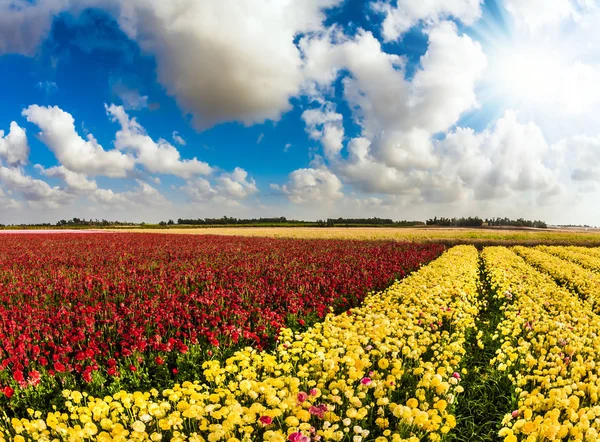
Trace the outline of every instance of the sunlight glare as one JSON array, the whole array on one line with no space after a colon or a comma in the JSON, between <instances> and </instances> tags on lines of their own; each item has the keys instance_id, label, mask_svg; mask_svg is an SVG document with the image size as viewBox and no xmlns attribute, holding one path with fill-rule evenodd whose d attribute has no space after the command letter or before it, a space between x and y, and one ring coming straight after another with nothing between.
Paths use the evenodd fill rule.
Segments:
<instances>
[{"instance_id":1,"label":"sunlight glare","mask_svg":"<svg viewBox=\"0 0 600 442\"><path fill-rule=\"evenodd\" d=\"M536 47L521 47L517 46L502 47L498 54L492 57L492 75L494 86L496 86L499 94L504 96L504 100L523 104L531 106L551 104L560 92L562 85L562 78L565 65L559 54L542 46Z\"/></svg>"}]
</instances>

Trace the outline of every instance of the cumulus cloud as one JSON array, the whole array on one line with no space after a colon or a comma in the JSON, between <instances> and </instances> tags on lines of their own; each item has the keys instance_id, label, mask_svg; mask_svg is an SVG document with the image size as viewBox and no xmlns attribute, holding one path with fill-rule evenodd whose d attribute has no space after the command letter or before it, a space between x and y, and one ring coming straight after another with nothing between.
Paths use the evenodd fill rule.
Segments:
<instances>
[{"instance_id":1,"label":"cumulus cloud","mask_svg":"<svg viewBox=\"0 0 600 442\"><path fill-rule=\"evenodd\" d=\"M312 139L321 141L323 145L326 157L336 157L342 149L343 145L344 132L343 123L343 116L335 111L332 103L328 102L321 109L310 109L303 112L302 119L305 123L307 132Z\"/></svg>"},{"instance_id":2,"label":"cumulus cloud","mask_svg":"<svg viewBox=\"0 0 600 442\"><path fill-rule=\"evenodd\" d=\"M34 166L39 170L41 174L49 177L53 177L61 179L66 184L68 192L79 193L90 193L95 191L98 187L96 181L92 180L89 180L85 174L71 171L63 166L57 166L49 168L45 168L38 164Z\"/></svg>"},{"instance_id":3,"label":"cumulus cloud","mask_svg":"<svg viewBox=\"0 0 600 442\"><path fill-rule=\"evenodd\" d=\"M213 201L230 205L237 205L239 201L257 193L258 189L255 182L244 169L237 167L233 172L227 173L223 173L215 179L215 184L211 184L208 180L200 177L192 180L188 180L185 186L181 187L191 201L198 202L204 202Z\"/></svg>"},{"instance_id":4,"label":"cumulus cloud","mask_svg":"<svg viewBox=\"0 0 600 442\"><path fill-rule=\"evenodd\" d=\"M429 24L441 21L442 19L452 18L459 20L468 25L473 24L481 15L481 5L484 0L396 0L395 7L391 1L378 1L372 4L374 9L384 14L385 16L382 26L382 34L386 41L396 40L409 30L414 26L422 22Z\"/></svg>"},{"instance_id":5,"label":"cumulus cloud","mask_svg":"<svg viewBox=\"0 0 600 442\"><path fill-rule=\"evenodd\" d=\"M13 121L10 125L10 132L5 136L4 131L0 130L0 159L6 162L9 166L25 165L28 160L30 150L25 130Z\"/></svg>"},{"instance_id":6,"label":"cumulus cloud","mask_svg":"<svg viewBox=\"0 0 600 442\"><path fill-rule=\"evenodd\" d=\"M579 135L560 140L556 145L556 150L562 154L562 158L570 163L571 171L571 178L577 182L600 182L600 136L594 137Z\"/></svg>"},{"instance_id":7,"label":"cumulus cloud","mask_svg":"<svg viewBox=\"0 0 600 442\"><path fill-rule=\"evenodd\" d=\"M348 140L346 156L337 155L343 147L343 117L330 110L326 102L321 108L305 112L303 116L310 136L321 141L331 170L363 192L418 196L437 201L460 199L463 194L459 180L451 177L447 179L433 172L440 167L442 159L436 153L432 137L451 128L465 112L478 106L474 89L486 66L486 58L479 44L466 35L459 35L455 24L443 22L428 29L429 45L413 78L407 79L404 60L395 55L384 52L379 41L369 32L360 32L352 39L345 38L338 33L328 33L321 38L303 42L307 55L313 63L307 73L317 85L316 90L327 89L341 69L349 73L343 80L344 96L352 110L354 119L361 129L361 136ZM327 124L339 129L334 137L324 137Z\"/></svg>"},{"instance_id":8,"label":"cumulus cloud","mask_svg":"<svg viewBox=\"0 0 600 442\"><path fill-rule=\"evenodd\" d=\"M456 176L460 178L465 187L472 191L476 199L486 199L505 198L523 192L534 192L542 197L550 196L561 192L555 169L553 170L551 161L555 152L547 142L540 128L532 122L520 123L514 111L508 111L493 126L481 133L476 133L471 129L460 128L448 135L444 141L440 143L440 152L445 162L441 172L447 176Z\"/></svg>"},{"instance_id":9,"label":"cumulus cloud","mask_svg":"<svg viewBox=\"0 0 600 442\"><path fill-rule=\"evenodd\" d=\"M221 174L217 179L219 189L227 196L236 199L243 199L257 192L258 192L255 181L248 178L248 172L241 168L236 167L233 172Z\"/></svg>"},{"instance_id":10,"label":"cumulus cloud","mask_svg":"<svg viewBox=\"0 0 600 442\"><path fill-rule=\"evenodd\" d=\"M73 116L58 107L32 105L23 111L23 115L32 123L37 125L41 130L38 137L54 154L61 164L72 171L94 176L101 175L112 177L123 177L134 168L135 162L134 158L117 150L105 150L91 134L87 134L87 140L80 137L75 128Z\"/></svg>"},{"instance_id":11,"label":"cumulus cloud","mask_svg":"<svg viewBox=\"0 0 600 442\"><path fill-rule=\"evenodd\" d=\"M115 192L111 189L97 189L90 195L90 199L106 207L110 207L120 209L125 209L131 207L157 207L164 208L169 205L168 200L155 188L146 182L136 179L137 187L133 190L121 192Z\"/></svg>"},{"instance_id":12,"label":"cumulus cloud","mask_svg":"<svg viewBox=\"0 0 600 442\"><path fill-rule=\"evenodd\" d=\"M22 206L18 201L12 198L8 195L0 188L0 208L6 211L9 210L15 210L21 208Z\"/></svg>"},{"instance_id":13,"label":"cumulus cloud","mask_svg":"<svg viewBox=\"0 0 600 442\"><path fill-rule=\"evenodd\" d=\"M50 30L53 18L69 6L69 0L38 0L33 2L26 0L9 0L0 3L0 55L11 53L26 55L34 55L40 42Z\"/></svg>"},{"instance_id":14,"label":"cumulus cloud","mask_svg":"<svg viewBox=\"0 0 600 442\"><path fill-rule=\"evenodd\" d=\"M135 154L135 161L141 164L149 171L153 173L171 174L186 178L198 175L211 174L212 168L206 163L200 161L196 158L183 160L178 149L162 138L156 142L150 137L136 119L129 117L122 106L112 105L106 106L107 113L111 116L112 120L119 123L122 128L116 133L115 146L119 151L126 151Z\"/></svg>"},{"instance_id":15,"label":"cumulus cloud","mask_svg":"<svg viewBox=\"0 0 600 442\"><path fill-rule=\"evenodd\" d=\"M301 54L293 41L297 35L321 29L325 17L324 10L338 4L341 0L272 1L256 2L233 0L209 0L200 2L193 0L182 0L175 2L148 2L144 0L120 1L118 7L111 8L123 30L147 52L153 54L157 60L158 79L184 110L192 115L195 126L202 129L226 121L239 121L247 125L271 119L276 120L290 108L289 99L298 93L303 79Z\"/></svg>"},{"instance_id":16,"label":"cumulus cloud","mask_svg":"<svg viewBox=\"0 0 600 442\"><path fill-rule=\"evenodd\" d=\"M328 169L323 168L306 168L296 170L289 174L289 178L288 183L281 186L272 183L271 188L276 191L285 194L291 202L299 204L313 204L328 203L343 198L342 187L342 183L338 177Z\"/></svg>"},{"instance_id":17,"label":"cumulus cloud","mask_svg":"<svg viewBox=\"0 0 600 442\"><path fill-rule=\"evenodd\" d=\"M44 181L35 179L28 175L19 167L10 168L4 167L0 167L0 180L4 185L8 189L23 196L29 206L35 209L57 209L67 205L73 201L73 196L59 187L52 187Z\"/></svg>"}]
</instances>

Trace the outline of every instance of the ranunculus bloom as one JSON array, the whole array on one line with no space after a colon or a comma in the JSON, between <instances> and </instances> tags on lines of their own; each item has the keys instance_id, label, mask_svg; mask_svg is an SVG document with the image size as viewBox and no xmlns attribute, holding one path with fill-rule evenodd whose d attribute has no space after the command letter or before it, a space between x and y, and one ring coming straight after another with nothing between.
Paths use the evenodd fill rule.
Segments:
<instances>
[{"instance_id":1,"label":"ranunculus bloom","mask_svg":"<svg viewBox=\"0 0 600 442\"><path fill-rule=\"evenodd\" d=\"M361 384L365 385L369 385L372 381L371 378L367 377L365 377L361 379Z\"/></svg>"},{"instance_id":2,"label":"ranunculus bloom","mask_svg":"<svg viewBox=\"0 0 600 442\"><path fill-rule=\"evenodd\" d=\"M14 393L14 389L13 388L9 386L5 386L2 390L2 391L7 398L11 398L12 397Z\"/></svg>"},{"instance_id":3,"label":"ranunculus bloom","mask_svg":"<svg viewBox=\"0 0 600 442\"><path fill-rule=\"evenodd\" d=\"M297 399L299 403L302 403L307 400L308 396L308 394L304 392L299 392L297 396Z\"/></svg>"},{"instance_id":4,"label":"ranunculus bloom","mask_svg":"<svg viewBox=\"0 0 600 442\"><path fill-rule=\"evenodd\" d=\"M272 418L269 416L261 416L259 419L260 423L264 425L271 425L272 423Z\"/></svg>"}]
</instances>

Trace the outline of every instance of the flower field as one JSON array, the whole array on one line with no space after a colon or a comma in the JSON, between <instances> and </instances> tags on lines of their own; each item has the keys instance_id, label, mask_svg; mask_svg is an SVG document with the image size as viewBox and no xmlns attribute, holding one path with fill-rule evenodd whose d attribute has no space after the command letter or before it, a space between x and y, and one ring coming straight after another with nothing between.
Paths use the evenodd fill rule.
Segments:
<instances>
[{"instance_id":1,"label":"flower field","mask_svg":"<svg viewBox=\"0 0 600 442\"><path fill-rule=\"evenodd\" d=\"M442 246L370 241L304 240L121 234L11 237L0 246L1 336L2 349L0 440L83 441L173 440L178 441L438 441L501 440L505 441L600 440L600 318L596 310L599 250L575 247L489 247L457 246L444 251Z\"/></svg>"},{"instance_id":2,"label":"flower field","mask_svg":"<svg viewBox=\"0 0 600 442\"><path fill-rule=\"evenodd\" d=\"M0 247L0 386L5 394L0 394L0 407L30 406L44 399L48 408L63 388L82 389L91 393L167 386L196 372L205 360L225 356L248 345L259 349L274 347L280 329L285 326L300 329L322 319L329 311L341 312L359 304L369 291L381 289L435 258L443 251L443 246L376 242L292 240L213 237L178 237L162 235L109 234L105 235L12 235L3 237Z\"/></svg>"}]
</instances>

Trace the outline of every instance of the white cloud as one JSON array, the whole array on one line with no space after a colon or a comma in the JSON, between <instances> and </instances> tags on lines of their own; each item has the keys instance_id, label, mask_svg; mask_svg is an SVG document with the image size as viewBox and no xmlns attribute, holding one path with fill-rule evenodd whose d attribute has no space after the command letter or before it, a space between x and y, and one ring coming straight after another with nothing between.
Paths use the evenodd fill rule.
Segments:
<instances>
[{"instance_id":1,"label":"white cloud","mask_svg":"<svg viewBox=\"0 0 600 442\"><path fill-rule=\"evenodd\" d=\"M305 123L307 132L311 138L322 142L326 156L333 158L339 154L343 147L344 130L343 125L343 116L335 112L333 103L328 102L321 109L310 109L303 112L302 118Z\"/></svg>"},{"instance_id":2,"label":"white cloud","mask_svg":"<svg viewBox=\"0 0 600 442\"><path fill-rule=\"evenodd\" d=\"M218 193L216 189L214 189L210 182L206 179L199 177L194 179L187 182L185 186L181 187L181 190L183 190L191 201L200 202L204 202L212 200L214 198L218 197Z\"/></svg>"},{"instance_id":3,"label":"white cloud","mask_svg":"<svg viewBox=\"0 0 600 442\"><path fill-rule=\"evenodd\" d=\"M252 179L248 179L248 174L243 168L236 167L233 172L220 175L217 179L218 184L218 188L222 193L231 198L238 199L243 199L258 192L255 181Z\"/></svg>"},{"instance_id":4,"label":"white cloud","mask_svg":"<svg viewBox=\"0 0 600 442\"><path fill-rule=\"evenodd\" d=\"M12 168L0 167L0 181L11 191L21 194L31 208L38 209L57 209L67 205L73 201L73 196L59 187L51 187L44 181L35 179L30 176L26 175L22 169L18 167Z\"/></svg>"},{"instance_id":5,"label":"white cloud","mask_svg":"<svg viewBox=\"0 0 600 442\"><path fill-rule=\"evenodd\" d=\"M476 199L490 199L512 197L524 192L534 192L543 198L561 192L556 173L551 164L555 152L548 144L540 128L532 122L524 124L518 122L515 111L508 111L491 128L479 134L470 129L459 128L448 136L440 144L440 153L444 160L442 175L459 177L466 188L473 192Z\"/></svg>"},{"instance_id":6,"label":"white cloud","mask_svg":"<svg viewBox=\"0 0 600 442\"><path fill-rule=\"evenodd\" d=\"M342 187L342 183L338 177L326 168L307 168L296 170L290 173L288 183L282 186L272 184L271 188L286 195L291 202L298 204L327 204L339 199L343 198Z\"/></svg>"},{"instance_id":7,"label":"white cloud","mask_svg":"<svg viewBox=\"0 0 600 442\"><path fill-rule=\"evenodd\" d=\"M85 174L71 171L63 166L56 166L47 169L38 164L34 166L40 171L41 174L50 177L55 177L64 181L67 186L67 191L75 193L90 193L95 191L98 187L96 181L88 179Z\"/></svg>"},{"instance_id":8,"label":"white cloud","mask_svg":"<svg viewBox=\"0 0 600 442\"><path fill-rule=\"evenodd\" d=\"M422 22L429 24L435 23L451 17L468 25L473 24L481 15L481 5L484 0L397 0L394 7L391 2L385 1L379 1L372 4L375 10L385 14L385 16L382 27L382 33L386 41L391 41L397 39L414 26Z\"/></svg>"},{"instance_id":9,"label":"white cloud","mask_svg":"<svg viewBox=\"0 0 600 442\"><path fill-rule=\"evenodd\" d=\"M5 211L12 210L20 209L22 206L18 201L12 198L8 195L0 188L0 208Z\"/></svg>"},{"instance_id":10,"label":"white cloud","mask_svg":"<svg viewBox=\"0 0 600 442\"><path fill-rule=\"evenodd\" d=\"M525 27L534 32L545 26L557 24L562 20L573 16L576 12L574 3L570 0L504 0L504 7L513 17L518 26Z\"/></svg>"},{"instance_id":11,"label":"white cloud","mask_svg":"<svg viewBox=\"0 0 600 442\"><path fill-rule=\"evenodd\" d=\"M312 66L307 72L316 84L315 90L327 89L339 70L344 69L350 74L343 79L344 95L352 110L355 122L361 127L361 135L347 142L347 156L337 155L340 151L344 134L342 116L331 111L326 102L321 109L306 111L304 117L311 138L321 139L331 170L364 192L404 195L438 201L461 199L464 194L459 181L451 176L446 178L435 173L443 160L436 154L432 137L451 128L465 112L478 106L474 89L486 66L486 58L480 45L465 35L459 35L455 24L443 22L428 29L429 46L412 80L407 80L403 60L395 55L385 53L373 35L362 31L353 39L345 38L338 33L326 33L322 38L302 42ZM332 123L339 130L333 138L325 138L323 128ZM318 72L329 72L320 77Z\"/></svg>"},{"instance_id":12,"label":"white cloud","mask_svg":"<svg viewBox=\"0 0 600 442\"><path fill-rule=\"evenodd\" d=\"M200 177L192 180L188 180L185 186L181 187L191 201L198 202L204 202L213 201L230 205L237 205L239 201L257 193L258 189L254 180L249 178L248 174L244 169L237 167L230 173L223 173L215 179L216 183L213 185L206 179Z\"/></svg>"},{"instance_id":13,"label":"white cloud","mask_svg":"<svg viewBox=\"0 0 600 442\"><path fill-rule=\"evenodd\" d=\"M25 165L28 160L30 150L25 130L13 121L10 125L10 131L5 137L4 131L0 130L0 159L6 162L9 166Z\"/></svg>"},{"instance_id":14,"label":"white cloud","mask_svg":"<svg viewBox=\"0 0 600 442\"><path fill-rule=\"evenodd\" d=\"M173 141L177 144L183 146L187 145L186 144L186 141L179 135L178 131L174 131L172 134Z\"/></svg>"},{"instance_id":15,"label":"white cloud","mask_svg":"<svg viewBox=\"0 0 600 442\"><path fill-rule=\"evenodd\" d=\"M175 2L148 2L144 0L120 1L120 8L109 8L116 16L123 30L147 52L153 54L157 60L158 79L186 112L192 113L195 127L206 128L225 121L239 121L247 125L268 120L278 120L281 114L290 108L289 99L298 93L303 79L301 55L293 40L299 34L321 29L325 16L324 9L339 4L341 0L272 1L254 2L247 0L182 0Z\"/></svg>"},{"instance_id":16,"label":"white cloud","mask_svg":"<svg viewBox=\"0 0 600 442\"><path fill-rule=\"evenodd\" d=\"M600 136L594 137L579 135L559 141L556 145L556 150L562 154L561 159L569 164L571 171L571 178L577 182L589 182L596 183L600 182Z\"/></svg>"},{"instance_id":17,"label":"white cloud","mask_svg":"<svg viewBox=\"0 0 600 442\"><path fill-rule=\"evenodd\" d=\"M80 137L76 131L73 116L58 107L32 105L22 112L29 122L36 124L41 130L39 137L54 154L61 164L72 171L94 176L101 175L112 177L123 177L134 168L134 158L116 150L106 151L91 134L87 134L87 141Z\"/></svg>"},{"instance_id":18,"label":"white cloud","mask_svg":"<svg viewBox=\"0 0 600 442\"><path fill-rule=\"evenodd\" d=\"M487 60L479 43L475 42L468 35L459 35L455 25L450 22L444 22L429 31L429 46L427 52L421 59L421 68L417 72L412 82L412 91L411 102L414 120L413 124L434 133L444 131L454 124L465 111L475 108L478 104L474 89L477 82L486 68Z\"/></svg>"},{"instance_id":19,"label":"white cloud","mask_svg":"<svg viewBox=\"0 0 600 442\"><path fill-rule=\"evenodd\" d=\"M113 93L117 95L121 100L123 104L124 109L129 110L138 110L143 109L148 107L148 96L144 95L144 96L141 95L139 90L135 88L131 88L121 81L117 81L113 86Z\"/></svg>"},{"instance_id":20,"label":"white cloud","mask_svg":"<svg viewBox=\"0 0 600 442\"><path fill-rule=\"evenodd\" d=\"M113 105L106 107L107 113L111 116L112 120L119 123L122 128L116 133L115 147L120 151L133 152L136 156L135 161L145 166L147 170L153 173L173 174L185 178L189 178L195 175L211 174L212 169L208 164L200 161L195 158L182 160L179 151L166 140L160 139L156 142L148 135L143 127L139 124L135 118L129 118L122 106Z\"/></svg>"},{"instance_id":21,"label":"white cloud","mask_svg":"<svg viewBox=\"0 0 600 442\"><path fill-rule=\"evenodd\" d=\"M121 192L115 192L110 189L97 189L90 195L90 199L106 207L113 207L121 210L133 207L154 207L164 209L170 205L169 201L155 188L147 183L140 180L136 179L137 187L133 190Z\"/></svg>"}]
</instances>

